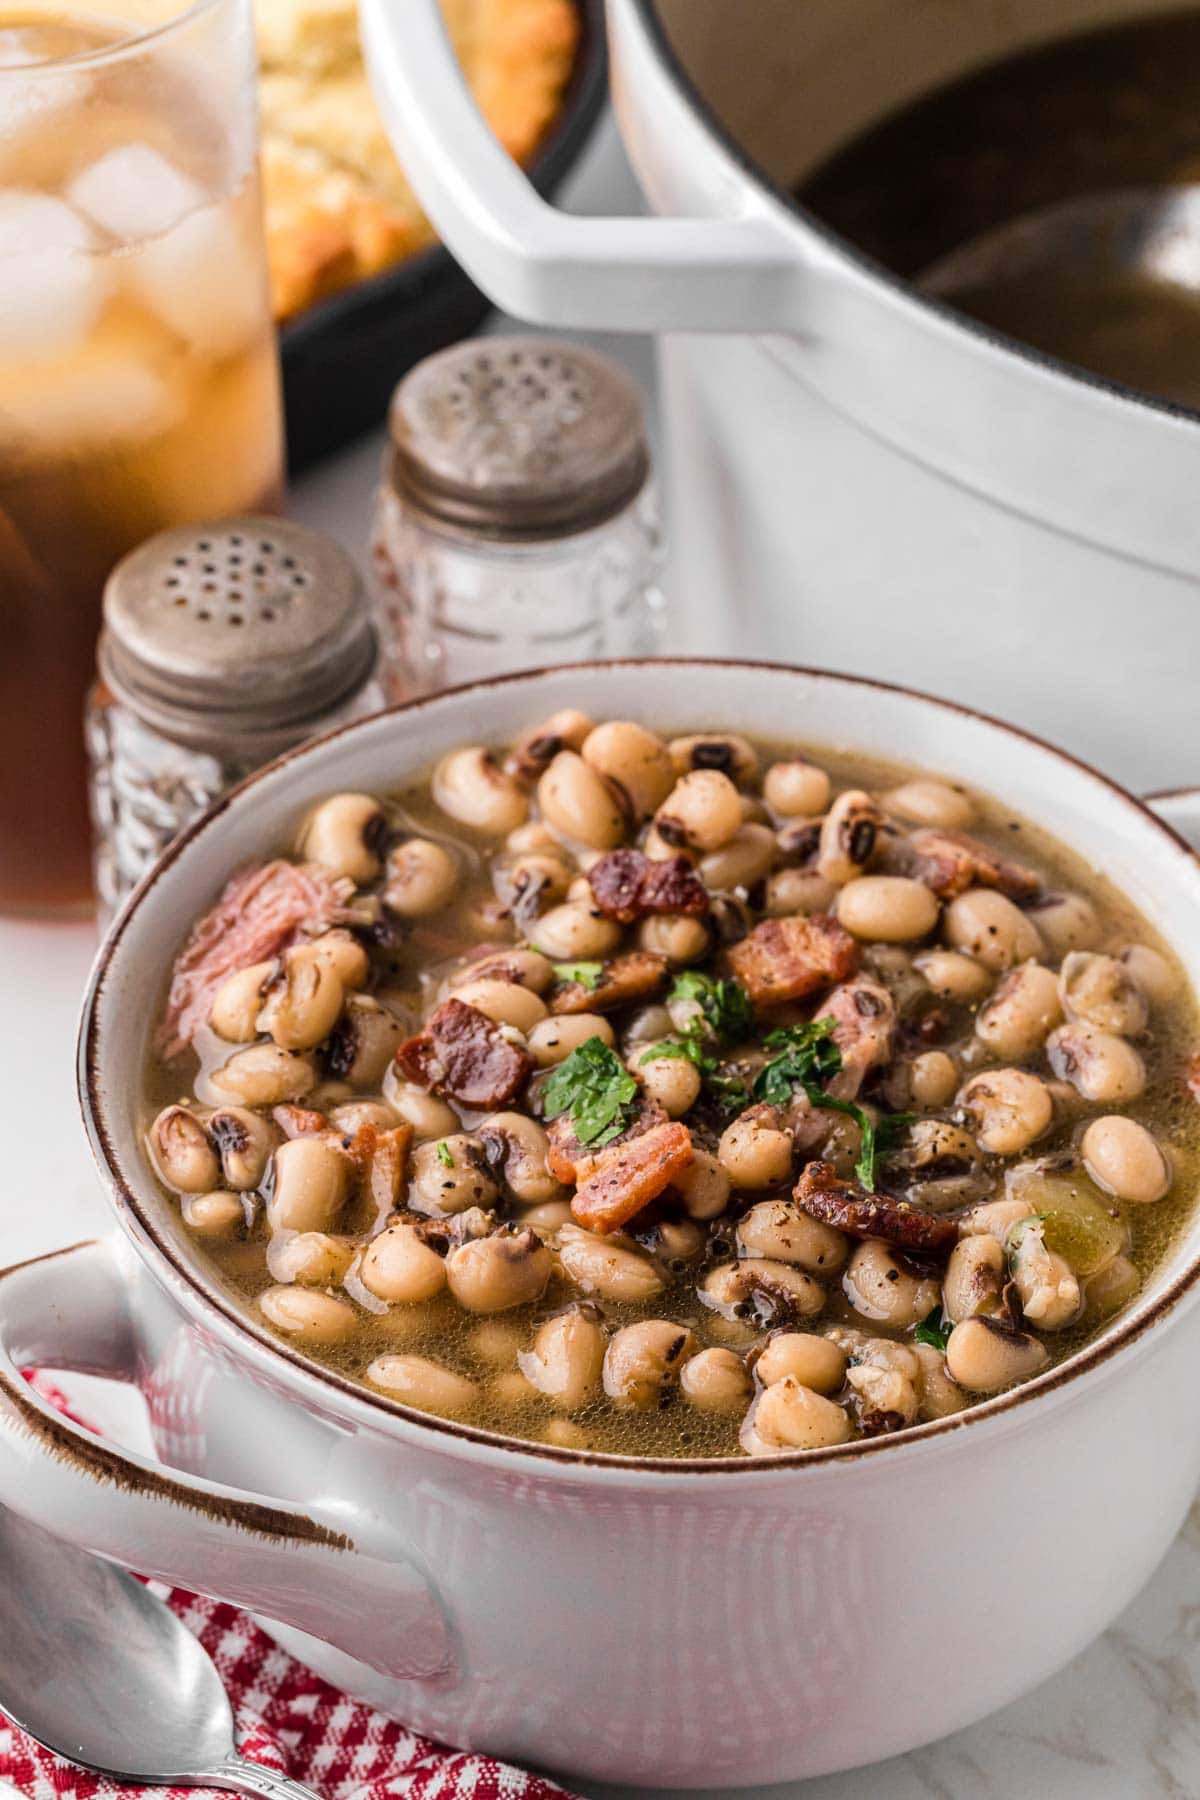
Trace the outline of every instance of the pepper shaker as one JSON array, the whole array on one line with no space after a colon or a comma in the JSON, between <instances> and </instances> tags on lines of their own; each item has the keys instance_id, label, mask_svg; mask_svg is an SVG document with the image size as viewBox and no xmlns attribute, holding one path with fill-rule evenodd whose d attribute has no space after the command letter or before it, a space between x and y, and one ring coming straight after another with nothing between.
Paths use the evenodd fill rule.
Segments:
<instances>
[{"instance_id":1,"label":"pepper shaker","mask_svg":"<svg viewBox=\"0 0 1200 1800\"><path fill-rule=\"evenodd\" d=\"M158 533L120 562L106 584L96 683L88 699L85 728L90 770L96 889L103 923L190 818L259 766L312 735L378 708L383 703L374 675L378 649L361 580L350 558L331 540L288 521L250 516Z\"/></svg>"},{"instance_id":2,"label":"pepper shaker","mask_svg":"<svg viewBox=\"0 0 1200 1800\"><path fill-rule=\"evenodd\" d=\"M468 341L422 361L398 386L390 409L390 443L376 505L371 556L372 601L381 647L383 687L390 700L519 667L655 652L665 626L665 607L659 583L662 545L640 397L634 383L607 359L559 340L515 337Z\"/></svg>"}]
</instances>

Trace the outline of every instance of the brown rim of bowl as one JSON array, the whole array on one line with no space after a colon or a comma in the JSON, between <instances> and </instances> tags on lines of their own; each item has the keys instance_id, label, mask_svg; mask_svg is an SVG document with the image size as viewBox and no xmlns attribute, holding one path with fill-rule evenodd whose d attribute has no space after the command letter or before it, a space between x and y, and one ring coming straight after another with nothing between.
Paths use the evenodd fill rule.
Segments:
<instances>
[{"instance_id":1,"label":"brown rim of bowl","mask_svg":"<svg viewBox=\"0 0 1200 1800\"><path fill-rule=\"evenodd\" d=\"M130 923L163 874L240 796L274 773L348 735L368 728L382 718L417 713L446 699L556 675L651 667L720 668L803 676L865 691L895 694L983 724L1037 748L1091 778L1146 821L1199 869L1200 855L1145 802L1082 759L1030 731L963 704L897 683L776 661L718 657L672 656L562 663L483 678L411 700L337 728L278 757L228 791L185 827L133 892L99 949L84 996L77 1045L77 1089L90 1148L124 1226L132 1237L151 1248L214 1321L223 1336L254 1341L326 1392L346 1398L383 1422L394 1418L451 1440L568 1467L669 1475L765 1477L781 1469L854 1462L885 1452L915 1451L932 1439L1004 1416L1096 1369L1163 1319L1200 1278L1200 1250L1148 1310L1119 1327L1111 1338L1085 1346L1041 1376L948 1416L900 1432L828 1448L757 1458L644 1458L554 1446L486 1431L412 1409L308 1357L266 1331L231 1303L159 1231L121 1174L97 1090L101 1047L97 1035L97 1012L112 957Z\"/></svg>"}]
</instances>

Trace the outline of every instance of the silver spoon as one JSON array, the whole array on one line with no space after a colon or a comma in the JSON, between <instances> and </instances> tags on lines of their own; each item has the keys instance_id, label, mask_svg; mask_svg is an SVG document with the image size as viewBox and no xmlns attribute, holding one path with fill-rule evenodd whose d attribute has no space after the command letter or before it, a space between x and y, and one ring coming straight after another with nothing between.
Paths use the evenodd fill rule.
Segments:
<instances>
[{"instance_id":1,"label":"silver spoon","mask_svg":"<svg viewBox=\"0 0 1200 1800\"><path fill-rule=\"evenodd\" d=\"M0 1708L43 1746L96 1772L137 1783L219 1788L281 1800L319 1800L311 1789L237 1755L232 1710L220 1678L206 1651L169 1608L142 1584L114 1566L67 1545L10 1512L0 1510Z\"/></svg>"}]
</instances>

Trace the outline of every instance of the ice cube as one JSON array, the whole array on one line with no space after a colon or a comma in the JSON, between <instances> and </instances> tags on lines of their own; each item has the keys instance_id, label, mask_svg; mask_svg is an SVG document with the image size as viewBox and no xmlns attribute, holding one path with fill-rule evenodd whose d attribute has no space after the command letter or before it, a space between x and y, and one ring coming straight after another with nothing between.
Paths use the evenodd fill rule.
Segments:
<instances>
[{"instance_id":1,"label":"ice cube","mask_svg":"<svg viewBox=\"0 0 1200 1800\"><path fill-rule=\"evenodd\" d=\"M0 76L0 149L6 156L21 144L31 131L60 127L60 120L65 124L68 112L75 114L77 123L79 107L86 101L89 85L83 76L56 69L52 75L42 75L24 79ZM32 53L20 58L0 51L0 69L43 60Z\"/></svg>"},{"instance_id":2,"label":"ice cube","mask_svg":"<svg viewBox=\"0 0 1200 1800\"><path fill-rule=\"evenodd\" d=\"M143 329L114 329L107 326L90 341L81 355L42 364L4 370L0 379L0 443L17 457L67 456L74 460L111 449L115 454L165 433L182 420L188 396L183 380L172 379L170 354Z\"/></svg>"},{"instance_id":3,"label":"ice cube","mask_svg":"<svg viewBox=\"0 0 1200 1800\"><path fill-rule=\"evenodd\" d=\"M58 358L83 343L98 316L109 291L110 272L103 260L89 253L93 233L84 219L64 202L44 194L12 191L0 192L0 364Z\"/></svg>"},{"instance_id":4,"label":"ice cube","mask_svg":"<svg viewBox=\"0 0 1200 1800\"><path fill-rule=\"evenodd\" d=\"M265 271L261 258L246 241L227 203L208 205L193 212L167 232L142 246L126 263L126 275L134 290L168 327L200 353L221 360L266 333L268 314Z\"/></svg>"},{"instance_id":5,"label":"ice cube","mask_svg":"<svg viewBox=\"0 0 1200 1800\"><path fill-rule=\"evenodd\" d=\"M74 179L66 194L70 202L102 229L124 244L133 244L166 231L203 202L203 191L195 182L149 145L131 142L112 149Z\"/></svg>"}]
</instances>

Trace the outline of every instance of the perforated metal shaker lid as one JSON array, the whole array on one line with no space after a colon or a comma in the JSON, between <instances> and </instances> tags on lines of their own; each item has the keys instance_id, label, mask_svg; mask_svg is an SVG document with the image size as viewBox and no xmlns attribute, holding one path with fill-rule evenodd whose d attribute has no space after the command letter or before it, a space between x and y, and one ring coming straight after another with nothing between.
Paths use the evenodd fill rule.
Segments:
<instances>
[{"instance_id":1,"label":"perforated metal shaker lid","mask_svg":"<svg viewBox=\"0 0 1200 1800\"><path fill-rule=\"evenodd\" d=\"M399 494L435 519L463 531L500 539L547 538L595 527L627 506L642 488L650 468L640 396L624 373L603 357L549 338L510 337L472 340L425 359L398 386L390 408L391 478Z\"/></svg>"},{"instance_id":2,"label":"perforated metal shaker lid","mask_svg":"<svg viewBox=\"0 0 1200 1800\"><path fill-rule=\"evenodd\" d=\"M299 740L358 691L373 670L377 649L360 578L350 558L333 541L293 523L258 515L159 532L121 561L106 584L99 662L101 675L114 693L150 726L177 742L233 759L266 758Z\"/></svg>"}]
</instances>

